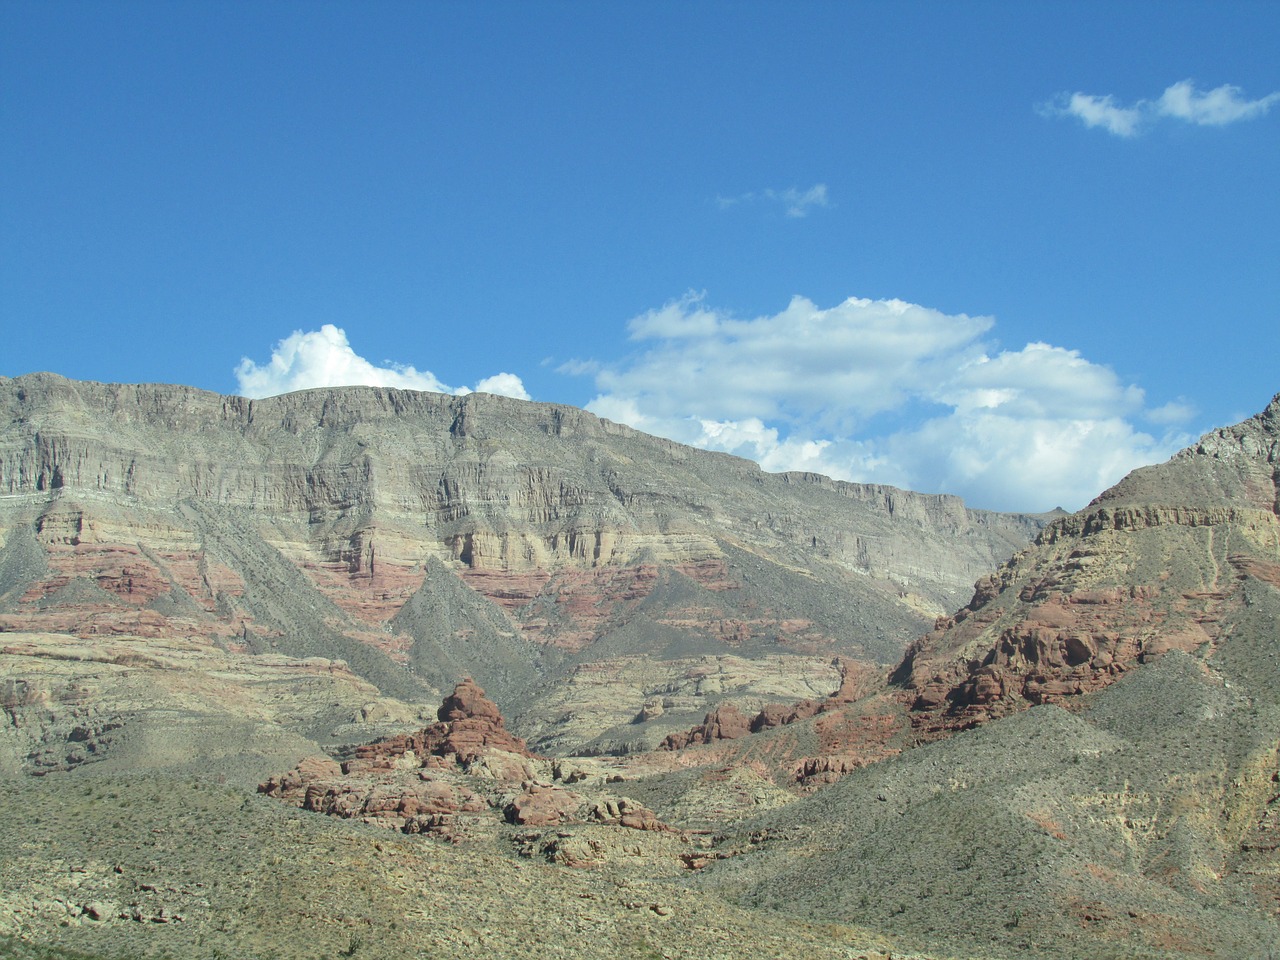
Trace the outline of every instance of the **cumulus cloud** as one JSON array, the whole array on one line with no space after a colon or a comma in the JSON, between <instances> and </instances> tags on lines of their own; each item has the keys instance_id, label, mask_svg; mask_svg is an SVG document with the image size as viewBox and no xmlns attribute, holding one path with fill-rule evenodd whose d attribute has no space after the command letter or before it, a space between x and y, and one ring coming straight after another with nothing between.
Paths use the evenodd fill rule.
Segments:
<instances>
[{"instance_id":1,"label":"cumulus cloud","mask_svg":"<svg viewBox=\"0 0 1280 960\"><path fill-rule=\"evenodd\" d=\"M717 202L721 209L727 209L743 204L748 204L761 201L782 206L786 216L795 219L806 217L812 209L829 206L828 189L825 183L818 183L804 191L793 186L782 190L768 189L757 192L750 192L731 197L718 197Z\"/></svg>"},{"instance_id":2,"label":"cumulus cloud","mask_svg":"<svg viewBox=\"0 0 1280 960\"><path fill-rule=\"evenodd\" d=\"M1241 88L1228 84L1206 91L1197 90L1193 80L1187 79L1171 85L1155 100L1140 100L1129 106L1121 106L1112 95L1099 96L1082 93L1062 94L1053 102L1039 108L1043 114L1053 116L1072 116L1082 121L1086 127L1100 127L1117 136L1126 137L1136 136L1160 119L1168 118L1205 126L1219 126L1259 117L1267 113L1274 104L1280 102L1280 91L1255 100L1246 99Z\"/></svg>"},{"instance_id":3,"label":"cumulus cloud","mask_svg":"<svg viewBox=\"0 0 1280 960\"><path fill-rule=\"evenodd\" d=\"M1040 342L1004 351L986 339L995 324L991 318L952 314L898 300L849 299L826 310L799 296L778 314L742 320L708 307L702 295L689 295L631 320L630 337L645 348L623 364L602 366L594 378L600 392L587 407L599 415L682 442L752 458L769 470L806 470L848 480L883 482L919 490L957 493L976 506L1039 511L1058 505L1076 509L1135 466L1164 459L1191 438L1176 432L1180 410L1172 404L1147 412L1143 391L1075 351ZM1167 429L1158 438L1133 426L1140 416Z\"/></svg>"},{"instance_id":4,"label":"cumulus cloud","mask_svg":"<svg viewBox=\"0 0 1280 960\"><path fill-rule=\"evenodd\" d=\"M908 478L926 478L933 490L958 492L972 502L1002 509L1043 510L1058 506L1076 510L1134 468L1166 459L1191 438L1157 438L1138 430L1122 416L1076 417L1023 417L995 410L977 413L955 413L927 421L915 429L900 432L886 438L887 456Z\"/></svg>"},{"instance_id":5,"label":"cumulus cloud","mask_svg":"<svg viewBox=\"0 0 1280 960\"><path fill-rule=\"evenodd\" d=\"M524 400L530 400L531 398L519 377L513 374L502 372L478 381L473 392L494 394Z\"/></svg>"},{"instance_id":6,"label":"cumulus cloud","mask_svg":"<svg viewBox=\"0 0 1280 960\"><path fill-rule=\"evenodd\" d=\"M344 331L332 324L325 324L317 331L296 331L276 344L269 361L260 365L247 357L242 358L235 370L240 394L256 399L311 388L361 385L390 387L456 394L472 393L472 388L447 386L428 371L420 371L409 365L388 362L383 366L377 366L357 354L351 346ZM475 392L487 392L526 400L530 398L519 377L509 373L500 373L477 382Z\"/></svg>"},{"instance_id":7,"label":"cumulus cloud","mask_svg":"<svg viewBox=\"0 0 1280 960\"><path fill-rule=\"evenodd\" d=\"M632 339L651 345L633 364L604 368L595 377L603 393L635 399L650 413L663 417L691 415L711 402L717 419L757 418L818 425L832 430L850 430L859 420L903 405L917 384L939 378L959 360L978 358L977 337L993 325L990 317L946 316L935 310L896 300L851 299L826 310L797 295L781 313L744 321L704 307L704 296L692 294L635 318L628 324Z\"/></svg>"}]
</instances>

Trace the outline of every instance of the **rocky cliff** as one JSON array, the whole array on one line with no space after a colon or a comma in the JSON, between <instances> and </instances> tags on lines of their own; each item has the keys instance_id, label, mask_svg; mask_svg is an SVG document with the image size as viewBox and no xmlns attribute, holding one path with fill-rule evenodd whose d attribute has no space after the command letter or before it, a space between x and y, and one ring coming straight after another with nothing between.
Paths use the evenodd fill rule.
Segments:
<instances>
[{"instance_id":1,"label":"rocky cliff","mask_svg":"<svg viewBox=\"0 0 1280 960\"><path fill-rule=\"evenodd\" d=\"M385 694L414 702L433 698L464 676L475 676L520 718L580 666L640 654L663 661L703 657L844 656L888 665L931 618L958 604L974 578L1024 544L1042 525L1041 518L969 511L959 500L797 474L770 475L746 461L653 438L572 408L480 395L459 397L377 388L326 389L255 401L173 386L96 384L41 374L0 380L0 630L99 636L200 636L234 653L339 659ZM630 691L604 726L623 725L670 681L659 671ZM705 711L700 701L646 738L652 743Z\"/></svg>"},{"instance_id":2,"label":"rocky cliff","mask_svg":"<svg viewBox=\"0 0 1280 960\"><path fill-rule=\"evenodd\" d=\"M1279 937L1280 859L1276 813L1280 805L1280 395L1257 417L1210 434L1165 464L1136 471L1077 514L1051 522L1031 546L979 582L971 601L913 644L894 676L899 689L898 753L852 769L827 789L749 821L708 856L702 882L750 904L894 931L965 954L1052 957L1263 957ZM786 837L785 841L751 845L758 835Z\"/></svg>"},{"instance_id":3,"label":"rocky cliff","mask_svg":"<svg viewBox=\"0 0 1280 960\"><path fill-rule=\"evenodd\" d=\"M916 725L924 732L960 728L1037 703L1061 702L1107 686L1139 664L1152 661L1168 651L1212 652L1248 604L1257 584L1280 585L1280 403L1278 396L1262 413L1238 425L1213 432L1163 465L1138 469L1077 514L1055 520L1038 537L1034 545L979 582L970 603L911 646L896 675L911 694Z\"/></svg>"}]
</instances>

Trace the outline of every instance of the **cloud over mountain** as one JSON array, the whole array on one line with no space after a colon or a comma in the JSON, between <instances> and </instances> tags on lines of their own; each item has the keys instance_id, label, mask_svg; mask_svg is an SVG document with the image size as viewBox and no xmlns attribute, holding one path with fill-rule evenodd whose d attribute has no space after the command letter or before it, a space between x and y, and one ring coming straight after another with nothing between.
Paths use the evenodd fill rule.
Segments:
<instances>
[{"instance_id":1,"label":"cloud over mountain","mask_svg":"<svg viewBox=\"0 0 1280 960\"><path fill-rule=\"evenodd\" d=\"M622 364L604 365L594 376L599 393L587 406L597 414L686 443L750 457L770 470L809 470L848 480L888 482L913 489L958 493L976 505L1029 510L1080 506L1133 467L1165 458L1189 438L1173 429L1168 405L1146 416L1143 391L1073 350L1036 342L1017 350L1002 350L984 339L994 325L992 318L954 315L898 300L849 299L826 310L799 296L777 314L742 321L707 307L701 296L688 296L630 321L631 338L645 349ZM1139 416L1170 427L1159 439L1134 426Z\"/></svg>"},{"instance_id":2,"label":"cloud over mountain","mask_svg":"<svg viewBox=\"0 0 1280 960\"><path fill-rule=\"evenodd\" d=\"M327 323L317 331L296 331L276 344L269 361L261 365L244 356L235 369L240 394L258 398L311 388L358 385L381 386L456 394L472 393L472 388L447 386L428 371L420 371L409 365L390 362L380 367L358 355L351 346L343 329ZM528 400L529 396L518 376L503 372L479 381L474 390Z\"/></svg>"}]
</instances>

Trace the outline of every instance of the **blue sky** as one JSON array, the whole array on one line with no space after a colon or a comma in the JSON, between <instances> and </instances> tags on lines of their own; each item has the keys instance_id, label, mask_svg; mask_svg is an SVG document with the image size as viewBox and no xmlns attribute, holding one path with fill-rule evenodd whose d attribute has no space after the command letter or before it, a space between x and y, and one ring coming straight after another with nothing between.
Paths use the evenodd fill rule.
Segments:
<instances>
[{"instance_id":1,"label":"blue sky","mask_svg":"<svg viewBox=\"0 0 1280 960\"><path fill-rule=\"evenodd\" d=\"M1280 388L1280 4L1084 3L72 3L7 1L0 16L0 376L44 370L100 381L180 383L254 395L343 381L499 392L579 406L677 439L753 457L767 466L960 494L974 506L1027 510L1080 506L1135 465L1161 460L1204 430L1257 413Z\"/></svg>"}]
</instances>

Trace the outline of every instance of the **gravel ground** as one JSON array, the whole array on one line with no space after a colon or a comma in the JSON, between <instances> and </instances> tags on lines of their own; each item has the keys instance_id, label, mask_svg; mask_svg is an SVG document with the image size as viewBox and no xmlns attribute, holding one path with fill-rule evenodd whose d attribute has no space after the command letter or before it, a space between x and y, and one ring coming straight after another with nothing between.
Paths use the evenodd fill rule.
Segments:
<instances>
[{"instance_id":1,"label":"gravel ground","mask_svg":"<svg viewBox=\"0 0 1280 960\"><path fill-rule=\"evenodd\" d=\"M698 958L885 958L906 956L891 943L849 926L801 921L730 905L717 895L692 891L649 858L620 855L601 868L574 869L520 856L508 827L496 825L457 846L294 810L235 784L163 776L100 776L85 771L7 781L0 789L0 933L0 955L59 957L57 950L81 951L95 957L177 958L420 958L527 957L531 949L549 957Z\"/></svg>"}]
</instances>

